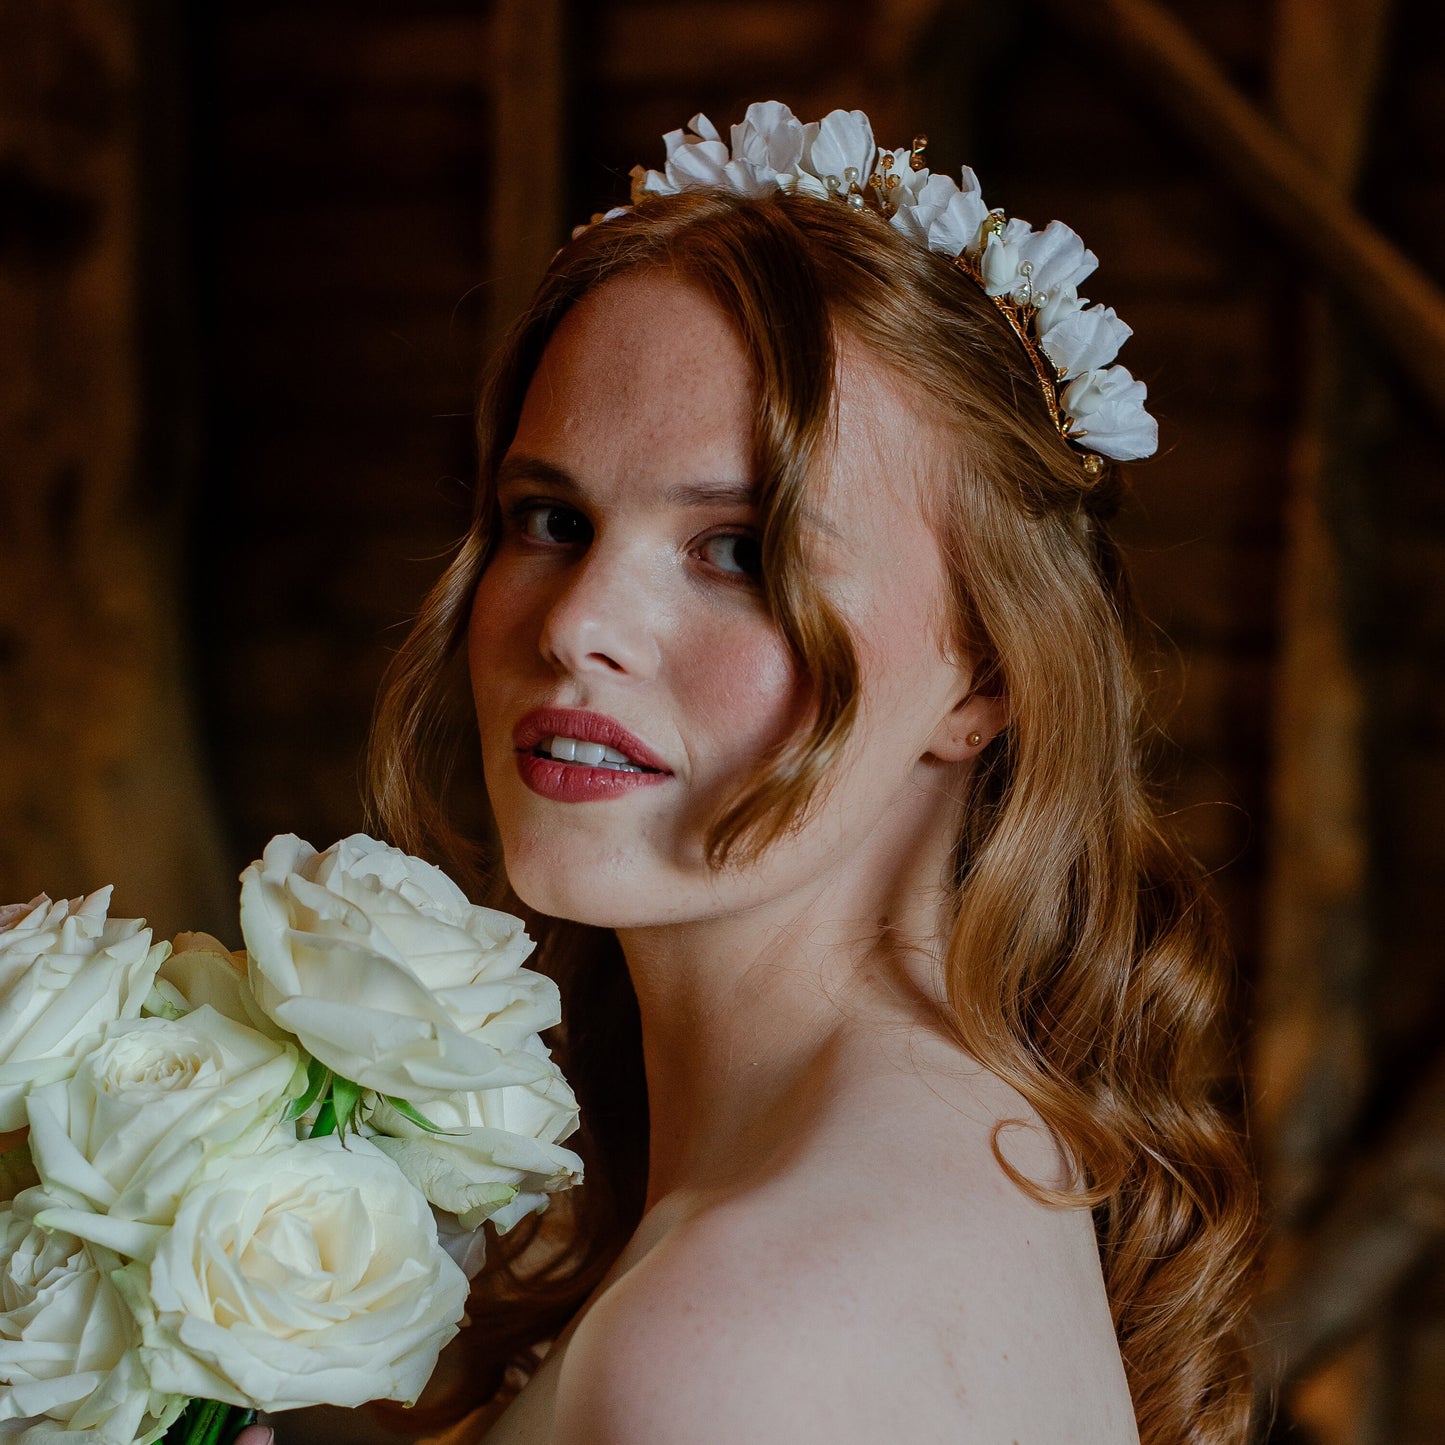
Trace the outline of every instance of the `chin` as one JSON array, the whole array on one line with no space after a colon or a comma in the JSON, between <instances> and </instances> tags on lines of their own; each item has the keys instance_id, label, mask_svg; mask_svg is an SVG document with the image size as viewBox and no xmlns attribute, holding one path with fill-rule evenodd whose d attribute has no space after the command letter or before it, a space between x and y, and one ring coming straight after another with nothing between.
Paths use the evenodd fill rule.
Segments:
<instances>
[{"instance_id":1,"label":"chin","mask_svg":"<svg viewBox=\"0 0 1445 1445\"><path fill-rule=\"evenodd\" d=\"M596 861L581 866L525 851L520 854L503 846L504 866L513 891L529 908L546 915L591 926L613 928L639 926L660 921L658 902L665 894L661 882L654 876L637 876L652 871L598 867Z\"/></svg>"}]
</instances>

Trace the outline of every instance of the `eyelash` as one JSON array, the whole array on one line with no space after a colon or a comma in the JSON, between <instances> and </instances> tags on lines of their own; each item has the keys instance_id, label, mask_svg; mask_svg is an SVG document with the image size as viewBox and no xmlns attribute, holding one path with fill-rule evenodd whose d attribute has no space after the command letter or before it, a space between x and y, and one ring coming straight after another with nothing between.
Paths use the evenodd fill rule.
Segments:
<instances>
[{"instance_id":1,"label":"eyelash","mask_svg":"<svg viewBox=\"0 0 1445 1445\"><path fill-rule=\"evenodd\" d=\"M520 533L528 542L541 546L564 546L573 545L566 542L539 539L528 534L525 523L532 514L548 511L562 511L577 517L583 516L576 508L544 499L528 498L511 503L502 509L502 516L508 530ZM757 542L757 534L749 529L718 531L702 539L700 546L722 539L731 538ZM756 586L760 580L758 574L718 567L716 570L741 583Z\"/></svg>"}]
</instances>

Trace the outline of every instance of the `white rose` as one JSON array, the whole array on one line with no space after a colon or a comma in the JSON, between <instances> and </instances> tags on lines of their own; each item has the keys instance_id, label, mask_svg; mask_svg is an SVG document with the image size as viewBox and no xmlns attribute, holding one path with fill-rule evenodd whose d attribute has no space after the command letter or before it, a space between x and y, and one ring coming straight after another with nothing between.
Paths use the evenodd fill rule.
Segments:
<instances>
[{"instance_id":1,"label":"white rose","mask_svg":"<svg viewBox=\"0 0 1445 1445\"><path fill-rule=\"evenodd\" d=\"M55 1224L130 1257L148 1255L161 1226L170 1224L179 1198L207 1158L221 1151L254 1151L268 1143L278 1127L300 1068L296 1048L268 1038L204 1005L180 1019L150 1018L119 1021L108 1026L67 1078L32 1090L27 1100L29 1143L36 1168L46 1188L71 1206L52 1216Z\"/></svg>"},{"instance_id":2,"label":"white rose","mask_svg":"<svg viewBox=\"0 0 1445 1445\"><path fill-rule=\"evenodd\" d=\"M138 1354L139 1332L133 1316L107 1276L119 1262L68 1234L43 1229L34 1220L38 1191L30 1191L11 1207L0 1209L0 1419L0 1440L30 1445L65 1437L86 1439L100 1445L126 1445L158 1437L186 1402L151 1392Z\"/></svg>"},{"instance_id":3,"label":"white rose","mask_svg":"<svg viewBox=\"0 0 1445 1445\"><path fill-rule=\"evenodd\" d=\"M352 1407L377 1398L413 1403L430 1376L440 1349L457 1331L468 1289L467 1278L438 1243L436 1224L425 1201L385 1156L358 1137L310 1139L251 1157L223 1156L190 1189L149 1266L133 1263L117 1277L142 1329L142 1357L155 1387L184 1396L282 1410L324 1403Z\"/></svg>"},{"instance_id":4,"label":"white rose","mask_svg":"<svg viewBox=\"0 0 1445 1445\"><path fill-rule=\"evenodd\" d=\"M0 1134L24 1126L23 1094L31 1084L60 1076L83 1039L116 1018L138 1016L168 944L151 945L151 934L142 920L107 920L106 914L112 890L109 885L82 899L53 901L43 893L28 904L0 907Z\"/></svg>"},{"instance_id":5,"label":"white rose","mask_svg":"<svg viewBox=\"0 0 1445 1445\"><path fill-rule=\"evenodd\" d=\"M203 931L177 934L169 956L160 967L154 987L171 1007L171 1016L188 1013L206 1004L232 1019L270 1037L288 1037L263 1011L253 995L247 976L246 950L228 950L221 941Z\"/></svg>"},{"instance_id":6,"label":"white rose","mask_svg":"<svg viewBox=\"0 0 1445 1445\"><path fill-rule=\"evenodd\" d=\"M533 947L516 917L472 904L441 870L363 835L354 835L320 853L292 834L275 838L242 876L241 925L249 952L251 987L264 1010L326 1067L365 1088L420 1104L455 1093L535 1080L549 1073L550 1063L523 1046L530 1037L560 1021L560 999L553 981L521 966Z\"/></svg>"},{"instance_id":7,"label":"white rose","mask_svg":"<svg viewBox=\"0 0 1445 1445\"><path fill-rule=\"evenodd\" d=\"M373 1143L387 1154L437 1208L458 1216L459 1228L470 1231L489 1218L501 1233L527 1214L545 1209L549 1194L581 1182L583 1160L560 1144L577 1126L578 1110L575 1096L554 1064L549 1075L530 1084L456 1094L426 1105L425 1118L448 1132L435 1134L415 1124L382 1101L370 1115ZM547 1059L546 1047L534 1039L535 1052Z\"/></svg>"}]
</instances>

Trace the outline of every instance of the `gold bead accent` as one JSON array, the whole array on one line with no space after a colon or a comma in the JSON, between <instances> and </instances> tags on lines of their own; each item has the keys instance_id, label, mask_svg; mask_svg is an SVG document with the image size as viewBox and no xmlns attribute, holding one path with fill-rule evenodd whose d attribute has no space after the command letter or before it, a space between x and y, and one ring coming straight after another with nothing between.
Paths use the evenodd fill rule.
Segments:
<instances>
[{"instance_id":1,"label":"gold bead accent","mask_svg":"<svg viewBox=\"0 0 1445 1445\"><path fill-rule=\"evenodd\" d=\"M968 746L975 748L979 747L983 740L981 732L975 730L970 732L967 736L966 741Z\"/></svg>"},{"instance_id":2,"label":"gold bead accent","mask_svg":"<svg viewBox=\"0 0 1445 1445\"><path fill-rule=\"evenodd\" d=\"M1102 457L1096 454L1091 453L1085 455L1082 459L1082 467L1087 477L1092 481L1096 481L1103 475L1106 465Z\"/></svg>"},{"instance_id":3,"label":"gold bead accent","mask_svg":"<svg viewBox=\"0 0 1445 1445\"><path fill-rule=\"evenodd\" d=\"M910 152L910 168L915 171L924 169L924 153L928 143L928 138L926 134L919 134L914 137Z\"/></svg>"}]
</instances>

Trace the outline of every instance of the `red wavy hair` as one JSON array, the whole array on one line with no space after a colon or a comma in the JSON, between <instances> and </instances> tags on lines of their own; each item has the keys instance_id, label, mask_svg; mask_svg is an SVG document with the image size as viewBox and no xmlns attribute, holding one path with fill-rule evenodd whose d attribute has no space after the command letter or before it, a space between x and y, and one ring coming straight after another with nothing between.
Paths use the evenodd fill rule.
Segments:
<instances>
[{"instance_id":1,"label":"red wavy hair","mask_svg":"<svg viewBox=\"0 0 1445 1445\"><path fill-rule=\"evenodd\" d=\"M370 767L375 814L397 843L467 875L488 857L484 819L462 828L447 812L448 759L474 742L459 674L469 606L496 532L493 480L544 347L566 309L612 275L657 266L706 289L737 327L756 369L764 587L773 619L805 667L817 701L809 725L771 756L707 831L714 864L762 850L807 809L855 717L859 668L847 631L810 579L799 512L831 438L835 344L845 333L906 379L920 410L955 439L951 484L932 499L932 519L952 576L952 637L987 692L1007 697L1009 725L981 756L956 854L947 968L949 1013L960 1045L1025 1096L1077 1163L1072 1189L1055 1194L1018 1179L1035 1196L1093 1210L1104 1277L1144 1445L1236 1445L1247 1436L1251 1381L1242 1335L1256 1239L1256 1188L1238 1136L1218 1102L1226 1075L1218 1051L1226 961L1221 927L1196 865L1168 833L1144 782L1142 699L1133 656L1134 609L1109 524L1124 482L1116 463L1092 481L1051 425L1024 352L988 299L953 267L867 215L786 193L759 199L698 192L655 200L588 230L561 251L497 357L478 417L481 469L473 526L396 657L378 708ZM635 998L613 933L534 915L486 870L471 873L495 904L523 915L563 993L566 1023L556 1051L582 1102L587 1184L493 1245L470 1335L486 1392L564 1326L618 1255L639 1219L647 1169L647 1108Z\"/></svg>"}]
</instances>

